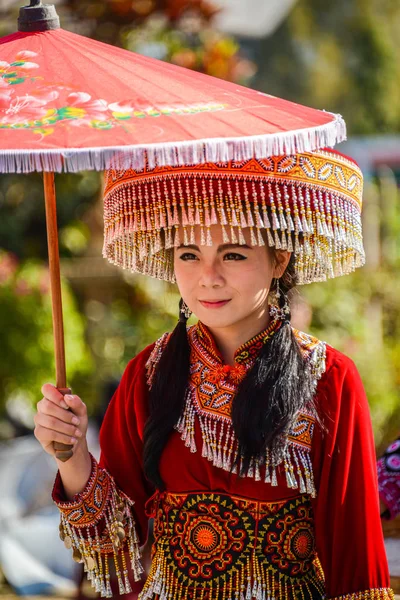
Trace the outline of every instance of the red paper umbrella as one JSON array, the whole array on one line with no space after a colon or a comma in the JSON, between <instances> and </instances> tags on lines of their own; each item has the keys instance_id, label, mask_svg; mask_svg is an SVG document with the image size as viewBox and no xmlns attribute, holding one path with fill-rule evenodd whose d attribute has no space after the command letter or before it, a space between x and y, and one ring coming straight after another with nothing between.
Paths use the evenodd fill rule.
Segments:
<instances>
[{"instance_id":1,"label":"red paper umbrella","mask_svg":"<svg viewBox=\"0 0 400 600\"><path fill-rule=\"evenodd\" d=\"M54 172L91 169L102 170L109 167L142 169L146 163L151 168L157 165L197 164L210 161L242 160L309 151L336 144L345 138L345 124L340 116L306 107L228 82L113 47L60 29L58 18L53 6L42 6L40 0L31 0L31 5L20 10L19 32L0 39L0 173L44 171L44 177L56 360L56 382L59 389L66 388L66 379L58 247Z\"/></svg>"},{"instance_id":2,"label":"red paper umbrella","mask_svg":"<svg viewBox=\"0 0 400 600\"><path fill-rule=\"evenodd\" d=\"M0 172L56 171L103 170L116 158L118 167L141 169L146 155L152 167L156 161L159 165L192 164L209 161L241 160L285 153L292 154L334 145L345 137L345 127L341 116L306 107L206 75L107 45L58 28L41 32L19 32L0 39Z\"/></svg>"}]
</instances>

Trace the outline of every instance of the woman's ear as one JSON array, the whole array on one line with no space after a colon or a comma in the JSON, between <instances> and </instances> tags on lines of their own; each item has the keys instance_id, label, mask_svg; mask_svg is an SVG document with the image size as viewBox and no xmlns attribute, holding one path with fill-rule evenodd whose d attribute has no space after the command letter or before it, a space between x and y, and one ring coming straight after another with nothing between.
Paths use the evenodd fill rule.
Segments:
<instances>
[{"instance_id":1,"label":"woman's ear","mask_svg":"<svg viewBox=\"0 0 400 600\"><path fill-rule=\"evenodd\" d=\"M287 267L291 257L291 253L285 250L274 250L275 258L275 264L274 268L273 277L277 279L281 278L285 271Z\"/></svg>"}]
</instances>

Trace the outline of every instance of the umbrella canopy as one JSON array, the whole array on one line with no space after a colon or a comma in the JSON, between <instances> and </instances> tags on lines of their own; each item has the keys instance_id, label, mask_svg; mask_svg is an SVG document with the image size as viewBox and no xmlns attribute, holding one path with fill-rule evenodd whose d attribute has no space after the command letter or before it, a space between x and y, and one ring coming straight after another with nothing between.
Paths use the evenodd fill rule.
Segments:
<instances>
[{"instance_id":1,"label":"umbrella canopy","mask_svg":"<svg viewBox=\"0 0 400 600\"><path fill-rule=\"evenodd\" d=\"M163 165L195 164L211 161L241 160L308 151L332 145L346 138L344 120L338 115L306 107L206 75L110 46L58 28L39 32L19 32L0 39L0 172L6 172L102 170L109 167L142 169L147 161L148 166Z\"/></svg>"}]
</instances>

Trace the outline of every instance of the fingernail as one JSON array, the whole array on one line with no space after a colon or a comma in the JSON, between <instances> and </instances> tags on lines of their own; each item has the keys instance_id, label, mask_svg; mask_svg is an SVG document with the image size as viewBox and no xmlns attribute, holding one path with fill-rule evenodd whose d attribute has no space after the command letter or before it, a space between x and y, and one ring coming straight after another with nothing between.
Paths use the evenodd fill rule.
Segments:
<instances>
[{"instance_id":1,"label":"fingernail","mask_svg":"<svg viewBox=\"0 0 400 600\"><path fill-rule=\"evenodd\" d=\"M68 394L64 395L64 398L69 401L70 401L74 398L72 397L74 396Z\"/></svg>"},{"instance_id":2,"label":"fingernail","mask_svg":"<svg viewBox=\"0 0 400 600\"><path fill-rule=\"evenodd\" d=\"M65 409L68 409L69 408L65 401L63 400L60 401L60 406Z\"/></svg>"},{"instance_id":3,"label":"fingernail","mask_svg":"<svg viewBox=\"0 0 400 600\"><path fill-rule=\"evenodd\" d=\"M71 421L73 425L74 424L75 425L79 425L80 422L78 418L74 416Z\"/></svg>"},{"instance_id":4,"label":"fingernail","mask_svg":"<svg viewBox=\"0 0 400 600\"><path fill-rule=\"evenodd\" d=\"M75 430L75 434L77 437L81 437L82 436L82 432L78 429Z\"/></svg>"},{"instance_id":5,"label":"fingernail","mask_svg":"<svg viewBox=\"0 0 400 600\"><path fill-rule=\"evenodd\" d=\"M73 437L71 437L71 443L74 444L77 442L77 439Z\"/></svg>"}]
</instances>

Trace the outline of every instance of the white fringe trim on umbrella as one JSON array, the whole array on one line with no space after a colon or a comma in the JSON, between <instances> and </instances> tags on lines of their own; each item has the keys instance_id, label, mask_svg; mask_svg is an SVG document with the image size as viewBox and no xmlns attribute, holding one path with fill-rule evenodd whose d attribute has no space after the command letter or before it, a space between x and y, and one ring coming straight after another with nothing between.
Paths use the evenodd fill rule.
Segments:
<instances>
[{"instance_id":1,"label":"white fringe trim on umbrella","mask_svg":"<svg viewBox=\"0 0 400 600\"><path fill-rule=\"evenodd\" d=\"M213 162L237 161L286 154L294 154L312 151L326 147L331 147L346 139L346 125L341 115L332 114L333 120L324 125L287 132L235 138L213 138L190 141L143 145L90 148L61 148L54 150L0 150L0 173L27 173L35 171L58 172L77 172L85 170L94 170L101 171L109 168L142 170L147 162L150 169L157 165L164 166L192 165Z\"/></svg>"}]
</instances>

